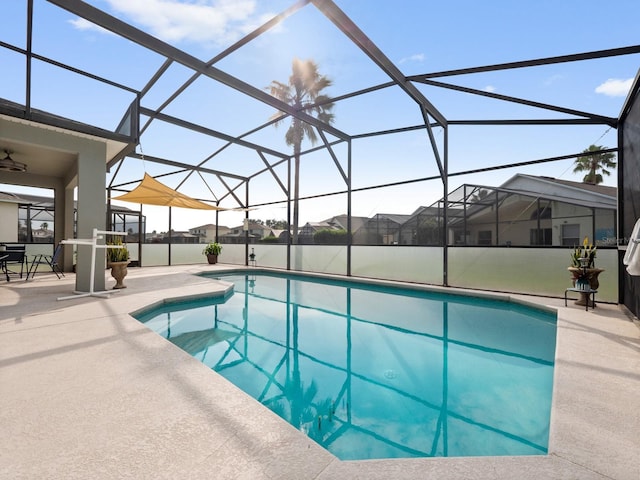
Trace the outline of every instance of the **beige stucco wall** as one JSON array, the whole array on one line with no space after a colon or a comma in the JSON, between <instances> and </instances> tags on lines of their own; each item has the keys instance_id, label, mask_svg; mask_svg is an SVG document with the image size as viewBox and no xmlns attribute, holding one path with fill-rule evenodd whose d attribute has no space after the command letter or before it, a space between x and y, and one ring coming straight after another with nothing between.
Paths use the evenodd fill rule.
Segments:
<instances>
[{"instance_id":1,"label":"beige stucco wall","mask_svg":"<svg viewBox=\"0 0 640 480\"><path fill-rule=\"evenodd\" d=\"M0 242L17 242L18 238L18 205L14 203L0 202Z\"/></svg>"}]
</instances>

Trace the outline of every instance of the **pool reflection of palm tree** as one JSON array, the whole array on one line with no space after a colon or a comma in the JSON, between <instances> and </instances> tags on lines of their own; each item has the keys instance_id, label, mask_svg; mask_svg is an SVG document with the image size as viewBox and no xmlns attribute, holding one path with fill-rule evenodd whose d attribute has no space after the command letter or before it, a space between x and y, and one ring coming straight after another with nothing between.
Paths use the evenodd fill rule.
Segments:
<instances>
[{"instance_id":1,"label":"pool reflection of palm tree","mask_svg":"<svg viewBox=\"0 0 640 480\"><path fill-rule=\"evenodd\" d=\"M321 445L323 446L326 436L334 430L332 423L335 410L334 404L330 398L313 401L318 393L318 387L314 380L307 388L298 376L294 375L288 378L284 385L283 394L276 403L271 406L273 411Z\"/></svg>"}]
</instances>

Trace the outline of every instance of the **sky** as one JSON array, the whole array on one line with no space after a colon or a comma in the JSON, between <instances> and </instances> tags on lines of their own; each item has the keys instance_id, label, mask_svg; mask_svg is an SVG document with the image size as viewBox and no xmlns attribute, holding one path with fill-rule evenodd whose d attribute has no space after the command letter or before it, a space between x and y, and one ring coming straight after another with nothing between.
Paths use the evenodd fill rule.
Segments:
<instances>
[{"instance_id":1,"label":"sky","mask_svg":"<svg viewBox=\"0 0 640 480\"><path fill-rule=\"evenodd\" d=\"M508 1L340 0L334 1L406 76L637 45L639 38L636 23L640 9L638 0L619 0L613 5L589 0L518 2ZM312 59L333 83L325 92L334 97L387 82L390 78L328 21L313 5L306 5L275 27L217 62L215 67L263 91L272 80L287 81L293 58ZM293 4L291 0L91 0L86 2L201 60L209 61L235 42ZM437 80L480 90L617 118L640 65L640 54L597 60L442 78ZM165 59L42 0L34 0L34 52L140 91ZM615 147L617 130L601 125L586 126L492 127L451 126L448 131L448 171L458 172L577 153L592 144ZM32 106L113 131L134 98L132 93L84 79L41 62L33 63ZM352 187L356 189L439 175L426 132L418 131L352 141ZM200 77L163 112L233 136L241 135L268 121L275 110L214 81ZM351 135L417 125L423 122L419 107L396 87L335 103L335 127ZM563 114L415 83L419 90L448 120L492 119L569 118ZM155 121L143 133L137 153L198 165L224 146L225 142ZM387 213L409 214L422 205L429 205L443 196L442 182L438 180L353 193L352 215L365 216ZM301 194L306 197L347 189L334 160L325 153L304 156L301 165ZM518 172L581 181L581 176L573 173L572 160L530 167L451 177L450 190L464 183L498 186ZM237 184L230 180L226 186L214 177L176 173L158 178L171 187L203 200L221 199L221 206L238 207L228 190ZM203 166L247 176L266 168L263 160L251 150L229 146ZM23 59L0 48L1 69L17 75L0 75L0 97L24 104ZM142 106L155 109L193 72L175 63L141 99ZM16 20L4 23L0 40L25 48L25 1L0 2L0 16ZM301 224L347 213L346 195L301 201ZM108 180L132 189L145 172L155 176L171 173L176 169L128 158L117 174L109 172ZM268 171L250 182L250 204L260 204L284 200L283 191ZM262 129L244 139L289 154L284 127ZM209 213L180 209L173 213L173 229L181 230L216 221ZM149 231L168 229L166 209L144 206ZM253 209L250 218L286 219L284 204ZM218 221L224 226L240 225L242 213L222 213ZM347 171L345 144L336 147L336 161ZM443 129L434 129L434 138L442 153L445 135ZM273 170L286 183L286 169L281 164ZM604 182L615 186L614 171ZM237 190L241 202L245 199L244 189ZM14 187L0 185L0 190L14 191ZM134 210L138 205L120 203ZM278 159L267 156L269 164Z\"/></svg>"}]
</instances>

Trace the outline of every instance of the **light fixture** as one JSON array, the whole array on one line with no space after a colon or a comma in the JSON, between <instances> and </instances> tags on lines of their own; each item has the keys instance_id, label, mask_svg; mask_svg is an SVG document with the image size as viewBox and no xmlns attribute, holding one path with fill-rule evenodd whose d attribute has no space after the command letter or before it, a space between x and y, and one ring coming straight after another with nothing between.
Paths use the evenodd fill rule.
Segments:
<instances>
[{"instance_id":1,"label":"light fixture","mask_svg":"<svg viewBox=\"0 0 640 480\"><path fill-rule=\"evenodd\" d=\"M14 161L10 156L10 152L8 150L4 150L6 157L0 160L0 171L25 172L26 170L26 164Z\"/></svg>"}]
</instances>

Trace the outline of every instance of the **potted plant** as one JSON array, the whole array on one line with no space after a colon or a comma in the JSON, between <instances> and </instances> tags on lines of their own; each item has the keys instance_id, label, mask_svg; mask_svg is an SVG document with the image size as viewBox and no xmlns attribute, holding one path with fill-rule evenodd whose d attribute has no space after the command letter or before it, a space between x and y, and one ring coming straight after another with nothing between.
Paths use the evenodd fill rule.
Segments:
<instances>
[{"instance_id":1,"label":"potted plant","mask_svg":"<svg viewBox=\"0 0 640 480\"><path fill-rule=\"evenodd\" d=\"M567 268L570 271L574 287L582 289L587 292L590 290L597 290L599 286L598 275L605 270L601 269L595 267L595 262L597 247L589 243L589 238L585 236L582 247L574 247L570 255L571 259L571 266ZM586 305L590 293L581 294L581 298L575 303L578 305Z\"/></svg>"},{"instance_id":2,"label":"potted plant","mask_svg":"<svg viewBox=\"0 0 640 480\"><path fill-rule=\"evenodd\" d=\"M116 280L116 284L112 289L121 289L127 287L122 283L127 274L127 266L129 263L130 254L126 246L119 235L113 240L107 242L107 246L112 245L113 247L107 249L107 266L111 268L111 276Z\"/></svg>"},{"instance_id":3,"label":"potted plant","mask_svg":"<svg viewBox=\"0 0 640 480\"><path fill-rule=\"evenodd\" d=\"M203 249L203 254L207 256L208 263L213 264L217 263L217 259L220 254L222 250L222 246L216 242L211 242Z\"/></svg>"}]
</instances>

